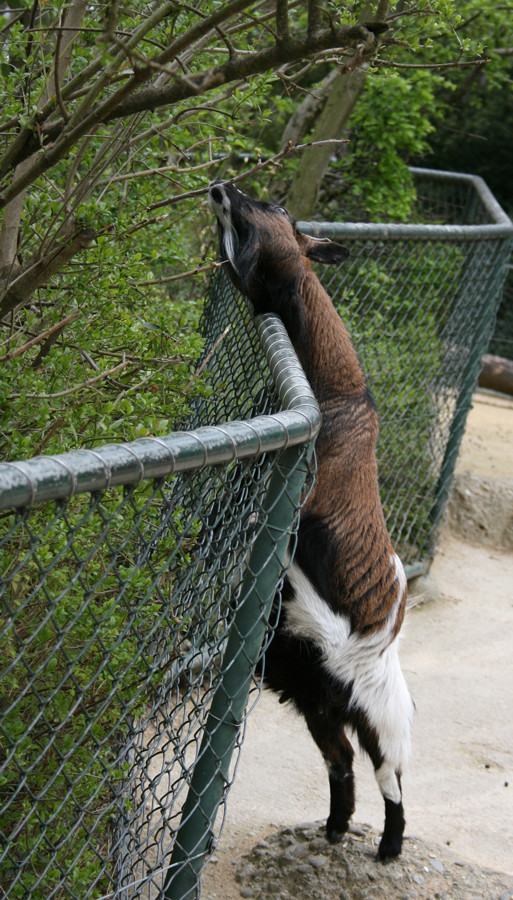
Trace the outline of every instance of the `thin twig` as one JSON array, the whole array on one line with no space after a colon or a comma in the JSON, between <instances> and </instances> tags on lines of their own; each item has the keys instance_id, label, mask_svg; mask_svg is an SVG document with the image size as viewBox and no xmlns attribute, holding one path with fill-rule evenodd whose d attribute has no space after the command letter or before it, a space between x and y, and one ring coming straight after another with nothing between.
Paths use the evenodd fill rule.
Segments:
<instances>
[{"instance_id":1,"label":"thin twig","mask_svg":"<svg viewBox=\"0 0 513 900\"><path fill-rule=\"evenodd\" d=\"M62 115L65 122L69 122L70 116L65 107L61 92L59 69L61 45L64 29L60 27L57 33L55 54L54 67L54 80L55 96ZM61 13L61 24L63 21L63 16Z\"/></svg>"},{"instance_id":2,"label":"thin twig","mask_svg":"<svg viewBox=\"0 0 513 900\"><path fill-rule=\"evenodd\" d=\"M93 378L89 379L74 387L50 394L30 394L26 395L27 399L55 399L75 393L80 390L88 388L92 386L102 379L107 378L119 371L132 364L126 360L110 370L103 372L99 375Z\"/></svg>"},{"instance_id":3,"label":"thin twig","mask_svg":"<svg viewBox=\"0 0 513 900\"><path fill-rule=\"evenodd\" d=\"M78 317L79 313L78 311L73 313L27 342L23 345L15 350L6 354L0 358L0 362L3 362L21 355L31 348L61 329Z\"/></svg>"},{"instance_id":4,"label":"thin twig","mask_svg":"<svg viewBox=\"0 0 513 900\"><path fill-rule=\"evenodd\" d=\"M155 285L161 285L179 280L202 273L221 266L225 265L225 261L221 262L214 261L203 266L199 266L185 272L178 274L157 279L130 283L141 287Z\"/></svg>"},{"instance_id":5,"label":"thin twig","mask_svg":"<svg viewBox=\"0 0 513 900\"><path fill-rule=\"evenodd\" d=\"M198 171L228 159L228 155L216 159L204 162L195 166L189 166L185 169L175 163L171 165L138 171L121 175L114 176L108 179L103 179L98 182L96 186L101 186L118 182L130 180L131 179L164 174L168 172L173 172L177 173L186 171L188 173Z\"/></svg>"},{"instance_id":6,"label":"thin twig","mask_svg":"<svg viewBox=\"0 0 513 900\"><path fill-rule=\"evenodd\" d=\"M228 325L216 341L202 363L196 371L186 386L183 390L183 393L186 393L205 368L220 344L231 330L231 325Z\"/></svg>"},{"instance_id":7,"label":"thin twig","mask_svg":"<svg viewBox=\"0 0 513 900\"><path fill-rule=\"evenodd\" d=\"M467 67L475 67L482 66L492 61L490 58L484 58L471 61L441 63L423 64L419 64L413 63L409 64L396 62L380 58L375 58L372 63L373 66L385 66L400 69L424 69L428 70L435 69L441 69Z\"/></svg>"},{"instance_id":8,"label":"thin twig","mask_svg":"<svg viewBox=\"0 0 513 900\"><path fill-rule=\"evenodd\" d=\"M254 174L264 168L274 164L294 153L302 151L309 148L329 144L343 144L348 143L347 139L337 139L333 138L319 141L312 141L304 143L300 145L288 145L284 150L265 160L261 160L250 169L226 181L230 183L235 183ZM168 205L172 205L185 199L200 196L208 192L208 186L205 187L184 193L148 206L148 212Z\"/></svg>"}]
</instances>

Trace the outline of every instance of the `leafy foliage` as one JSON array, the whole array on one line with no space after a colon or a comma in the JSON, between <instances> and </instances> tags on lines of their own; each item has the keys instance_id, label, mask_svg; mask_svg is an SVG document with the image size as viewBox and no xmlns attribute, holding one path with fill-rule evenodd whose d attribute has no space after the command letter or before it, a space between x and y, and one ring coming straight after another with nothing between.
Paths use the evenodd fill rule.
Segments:
<instances>
[{"instance_id":1,"label":"leafy foliage","mask_svg":"<svg viewBox=\"0 0 513 900\"><path fill-rule=\"evenodd\" d=\"M389 221L408 222L415 211L416 192L407 162L428 149L427 138L434 129L433 119L437 111L436 91L441 79L422 70L406 75L399 71L378 70L368 77L365 89L350 119L349 149L346 155L331 168L323 199L328 202L328 218L361 221Z\"/></svg>"}]
</instances>

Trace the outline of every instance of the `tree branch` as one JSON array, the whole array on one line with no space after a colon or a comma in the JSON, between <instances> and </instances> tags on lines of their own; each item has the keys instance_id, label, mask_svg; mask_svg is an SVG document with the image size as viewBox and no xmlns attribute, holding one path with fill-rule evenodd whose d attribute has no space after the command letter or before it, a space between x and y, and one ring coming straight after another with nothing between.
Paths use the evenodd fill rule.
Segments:
<instances>
[{"instance_id":1,"label":"tree branch","mask_svg":"<svg viewBox=\"0 0 513 900\"><path fill-rule=\"evenodd\" d=\"M276 26L278 42L282 42L288 40L289 36L288 1L288 0L277 0L276 5Z\"/></svg>"},{"instance_id":2,"label":"tree branch","mask_svg":"<svg viewBox=\"0 0 513 900\"><path fill-rule=\"evenodd\" d=\"M50 277L58 272L78 252L88 246L97 233L94 229L85 229L75 234L70 240L60 245L52 252L41 258L37 258L22 267L8 286L0 300L0 318L4 316L20 305L22 306L26 304L35 290L47 282Z\"/></svg>"},{"instance_id":3,"label":"tree branch","mask_svg":"<svg viewBox=\"0 0 513 900\"><path fill-rule=\"evenodd\" d=\"M0 357L0 362L4 362L10 359L15 358L23 354L37 344L53 336L58 336L63 329L71 322L78 317L80 313L78 311L71 314L16 349Z\"/></svg>"},{"instance_id":4,"label":"tree branch","mask_svg":"<svg viewBox=\"0 0 513 900\"><path fill-rule=\"evenodd\" d=\"M456 61L444 63L435 63L429 64L411 63L411 64L395 62L391 60L377 58L373 61L373 65L401 69L441 69L471 67L480 67L485 65L492 60L489 58L483 58L472 61Z\"/></svg>"},{"instance_id":5,"label":"tree branch","mask_svg":"<svg viewBox=\"0 0 513 900\"><path fill-rule=\"evenodd\" d=\"M43 132L46 149L41 150L28 170L0 194L0 209L29 184L63 158L71 147L94 126L100 121L107 122L167 106L213 90L222 85L277 68L286 63L292 63L329 48L345 49L362 44L362 59L371 58L375 42L373 33L365 27L358 25L324 29L312 35L307 35L248 54L229 60L217 67L190 75L187 80L161 86L151 86L129 95L134 86L133 80L101 104L80 122L66 125L61 121L48 126ZM27 145L18 153L18 158L24 158L28 150Z\"/></svg>"},{"instance_id":6,"label":"tree branch","mask_svg":"<svg viewBox=\"0 0 513 900\"><path fill-rule=\"evenodd\" d=\"M88 388L96 384L103 379L107 378L133 364L126 360L118 365L107 371L102 372L101 374L72 387L55 393L47 394L26 394L27 399L55 399L70 395L80 390Z\"/></svg>"}]
</instances>

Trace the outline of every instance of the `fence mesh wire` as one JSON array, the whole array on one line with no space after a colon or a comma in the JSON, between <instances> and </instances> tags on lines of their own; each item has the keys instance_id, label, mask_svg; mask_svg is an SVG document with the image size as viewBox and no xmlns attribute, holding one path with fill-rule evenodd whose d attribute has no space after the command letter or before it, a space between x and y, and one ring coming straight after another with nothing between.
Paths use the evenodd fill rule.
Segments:
<instances>
[{"instance_id":1,"label":"fence mesh wire","mask_svg":"<svg viewBox=\"0 0 513 900\"><path fill-rule=\"evenodd\" d=\"M195 437L148 439L116 450L80 451L44 462L0 464L0 882L6 898L185 898L194 897L198 875L212 844L217 805L231 779L251 674L265 640L268 610L283 567L289 533L296 521L301 489L307 475L310 432L300 432L310 413L284 412L286 391L271 362L285 351L277 322L278 353L264 351L270 340L222 275L214 283L205 316L209 393L195 406L193 418ZM432 226L312 225L310 229L348 243L352 257L339 269L326 270L322 277L349 328L376 398L381 421L379 459L384 505L394 541L409 566L430 556L482 351L488 339L512 232L475 180L418 174L419 216ZM315 406L302 385L298 394L307 411ZM124 460L115 471L107 462L117 454ZM288 349L284 371L297 365Z\"/></svg>"},{"instance_id":2,"label":"fence mesh wire","mask_svg":"<svg viewBox=\"0 0 513 900\"><path fill-rule=\"evenodd\" d=\"M255 594L249 633L261 631L268 600L248 562L270 516L265 495L275 470L280 484L273 508L288 500L291 513L264 553L263 569L268 569L278 543L292 526L299 499L291 495L291 472L279 470L285 454L269 452L238 460L235 444L232 463L203 466L184 472L3 513L0 523L1 582L0 657L2 664L0 707L0 880L4 896L14 898L156 897L181 864L171 858L192 771L198 758L212 699L225 678L227 640L249 590ZM208 396L195 410L195 425L273 413L284 408L246 305L221 278L216 283L206 317L207 346L213 350ZM197 855L187 883L194 883L212 839L212 824L207 821L194 837L185 866ZM226 697L226 710L237 746L240 740L234 697ZM292 464L303 470L308 443L303 441ZM193 896L192 889L169 886L169 896ZM221 793L233 774L226 760ZM201 812L202 796L194 796L192 808ZM282 567L267 590L273 592ZM249 635L241 641L244 654ZM247 426L254 438L257 426Z\"/></svg>"}]
</instances>

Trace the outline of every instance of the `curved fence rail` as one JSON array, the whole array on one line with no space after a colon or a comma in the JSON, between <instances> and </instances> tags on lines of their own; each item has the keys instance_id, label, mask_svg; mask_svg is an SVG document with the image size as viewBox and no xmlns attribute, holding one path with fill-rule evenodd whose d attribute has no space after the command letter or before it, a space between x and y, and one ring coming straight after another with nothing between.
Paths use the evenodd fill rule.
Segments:
<instances>
[{"instance_id":1,"label":"curved fence rail","mask_svg":"<svg viewBox=\"0 0 513 900\"><path fill-rule=\"evenodd\" d=\"M271 316L256 320L221 271L213 286L204 311L209 394L195 404L189 432L0 465L0 884L8 900L131 898L182 900L197 895L200 874L220 827L217 815L231 780L253 676L266 644L272 600L281 580L302 497L311 481L311 456L320 413L280 321ZM429 563L482 353L487 342L513 235L513 227L479 179L416 170L421 225L302 224L305 230L343 240L351 247L350 261L323 274L324 282L349 327L376 397L381 420L380 467L384 503L392 536L412 574Z\"/></svg>"}]
</instances>

